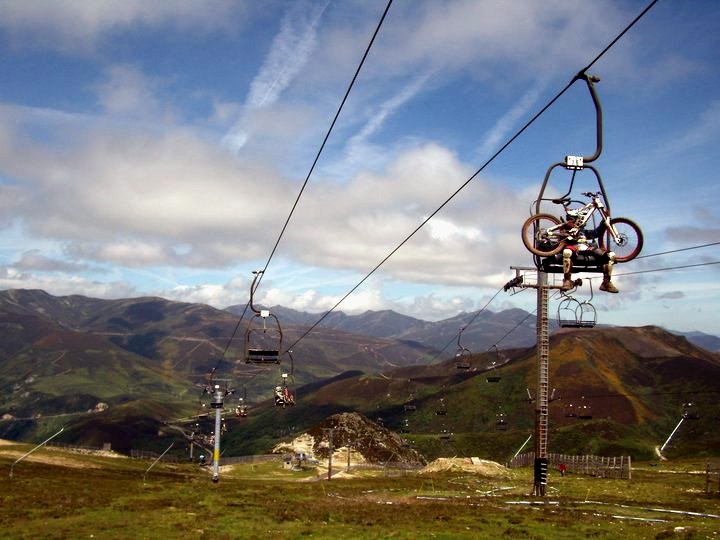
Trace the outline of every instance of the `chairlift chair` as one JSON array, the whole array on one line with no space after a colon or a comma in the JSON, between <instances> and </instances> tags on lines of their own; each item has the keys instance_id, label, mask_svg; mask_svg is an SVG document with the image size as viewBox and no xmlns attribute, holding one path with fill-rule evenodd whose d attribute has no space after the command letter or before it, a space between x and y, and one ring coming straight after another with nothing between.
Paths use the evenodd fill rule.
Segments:
<instances>
[{"instance_id":1,"label":"chairlift chair","mask_svg":"<svg viewBox=\"0 0 720 540\"><path fill-rule=\"evenodd\" d=\"M597 319L597 313L595 308L592 303L593 293L592 284L592 280L587 280L590 288L590 296L588 300L581 302L566 292L562 292L562 299L558 305L558 325L562 328L592 328L596 325Z\"/></svg>"},{"instance_id":2,"label":"chairlift chair","mask_svg":"<svg viewBox=\"0 0 720 540\"><path fill-rule=\"evenodd\" d=\"M566 405L564 415L565 413L565 417L570 418L577 418L577 411L575 407L574 408L574 404L570 403L570 404Z\"/></svg>"},{"instance_id":3,"label":"chairlift chair","mask_svg":"<svg viewBox=\"0 0 720 540\"><path fill-rule=\"evenodd\" d=\"M247 391L245 387L243 387L243 395L238 398L238 404L235 410L235 415L238 417L244 418L248 416L247 395Z\"/></svg>"},{"instance_id":4,"label":"chairlift chair","mask_svg":"<svg viewBox=\"0 0 720 540\"><path fill-rule=\"evenodd\" d=\"M282 348L283 334L277 317L266 310L261 310L250 319L245 335L245 363L256 364L280 364L280 352ZM270 344L266 346L261 346L260 340L265 338L264 343L269 337ZM269 327L267 323L270 318L274 323L273 327ZM257 324L262 320L262 328Z\"/></svg>"},{"instance_id":5,"label":"chairlift chair","mask_svg":"<svg viewBox=\"0 0 720 540\"><path fill-rule=\"evenodd\" d=\"M409 400L403 404L403 408L404 412L412 412L416 411L417 407L413 397L411 396L410 400Z\"/></svg>"},{"instance_id":6,"label":"chairlift chair","mask_svg":"<svg viewBox=\"0 0 720 540\"><path fill-rule=\"evenodd\" d=\"M280 406L284 409L288 406L294 406L297 398L296 394L292 392L288 384L288 378L293 378L294 372L294 359L292 355L292 351L288 350L286 353L290 360L290 364L291 368L289 373L281 373L281 384L275 387L274 397L276 406Z\"/></svg>"},{"instance_id":7,"label":"chairlift chair","mask_svg":"<svg viewBox=\"0 0 720 540\"><path fill-rule=\"evenodd\" d=\"M581 171L590 171L594 175L605 207L610 211L610 204L599 172L591 163L599 158L603 148L602 109L594 84L599 82L600 78L581 72L576 76L576 80L581 80L585 82L589 91L596 113L596 150L591 156L566 156L565 160L554 164L549 167L546 173L537 198L534 202L532 214L542 214L541 204L545 201L551 201L557 205L571 200L571 196L577 173ZM545 193L552 173L556 168L563 168L572 173L567 191L559 198L546 197ZM581 253L577 253L573 261L573 273L583 272L602 273L603 263L589 250ZM536 267L548 273L563 273L562 262L562 252L551 256L543 258L535 255L534 258Z\"/></svg>"},{"instance_id":8,"label":"chairlift chair","mask_svg":"<svg viewBox=\"0 0 720 540\"><path fill-rule=\"evenodd\" d=\"M494 358L489 367L489 371L495 370L500 363L500 358L499 351L496 344L491 347L495 349ZM489 383L497 383L501 381L501 376L497 375L487 375L485 380Z\"/></svg>"},{"instance_id":9,"label":"chairlift chair","mask_svg":"<svg viewBox=\"0 0 720 540\"><path fill-rule=\"evenodd\" d=\"M280 353L282 349L283 335L279 321L275 315L266 310L258 310L254 305L254 294L258 278L262 275L263 271L253 271L254 276L250 291L250 307L254 313L249 322L245 334L245 345L244 349L245 363L258 364L280 364ZM268 318L273 323L268 325Z\"/></svg>"},{"instance_id":10,"label":"chairlift chair","mask_svg":"<svg viewBox=\"0 0 720 540\"><path fill-rule=\"evenodd\" d=\"M284 408L295 405L295 397L288 387L287 381L288 373L282 373L282 382L275 387L274 395L275 405Z\"/></svg>"},{"instance_id":11,"label":"chairlift chair","mask_svg":"<svg viewBox=\"0 0 720 540\"><path fill-rule=\"evenodd\" d=\"M447 407L445 403L444 398L441 398L438 406L436 409L436 415L441 416L446 416L447 414Z\"/></svg>"},{"instance_id":12,"label":"chairlift chair","mask_svg":"<svg viewBox=\"0 0 720 540\"><path fill-rule=\"evenodd\" d=\"M456 354L456 368L459 369L466 370L470 369L471 365L469 359L469 355L472 354L470 350L462 346L460 342L462 334L466 327L461 327L458 334L457 345L458 343Z\"/></svg>"},{"instance_id":13,"label":"chairlift chair","mask_svg":"<svg viewBox=\"0 0 720 540\"><path fill-rule=\"evenodd\" d=\"M592 409L591 405L585 401L585 398L583 397L581 402L577 409L577 418L581 420L588 420L593 418Z\"/></svg>"},{"instance_id":14,"label":"chairlift chair","mask_svg":"<svg viewBox=\"0 0 720 540\"><path fill-rule=\"evenodd\" d=\"M507 430L507 425L506 415L501 412L497 414L496 422L495 427L496 425L496 430L500 431L504 431Z\"/></svg>"},{"instance_id":15,"label":"chairlift chair","mask_svg":"<svg viewBox=\"0 0 720 540\"><path fill-rule=\"evenodd\" d=\"M690 402L683 404L682 418L688 420L699 420L700 416L695 403Z\"/></svg>"}]
</instances>

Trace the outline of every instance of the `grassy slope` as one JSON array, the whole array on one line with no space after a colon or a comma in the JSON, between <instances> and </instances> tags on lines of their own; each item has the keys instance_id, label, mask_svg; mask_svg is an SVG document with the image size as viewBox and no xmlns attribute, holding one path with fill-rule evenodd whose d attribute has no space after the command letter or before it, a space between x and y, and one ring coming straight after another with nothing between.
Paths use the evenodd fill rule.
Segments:
<instances>
[{"instance_id":1,"label":"grassy slope","mask_svg":"<svg viewBox=\"0 0 720 540\"><path fill-rule=\"evenodd\" d=\"M505 478L487 478L468 473L440 473L394 477L364 474L357 479L307 482L308 473L285 471L276 464L248 465L222 472L220 484L212 484L205 470L188 465L158 464L142 479L151 461L100 458L43 449L36 453L39 459L63 460L65 467L28 460L16 465L13 478L4 482L0 527L7 538L181 538L194 537L222 539L312 536L316 538L586 538L710 538L718 529L719 519L646 509L650 508L720 514L720 496L704 497L704 477L693 472L704 468L704 462L687 461L653 467L646 464L635 470L632 481L602 479L572 475L560 477L551 471L547 501L553 505L536 507L511 503L528 500L532 472L528 469L513 471ZM29 446L0 446L0 468L7 469L12 460Z\"/></svg>"}]
</instances>

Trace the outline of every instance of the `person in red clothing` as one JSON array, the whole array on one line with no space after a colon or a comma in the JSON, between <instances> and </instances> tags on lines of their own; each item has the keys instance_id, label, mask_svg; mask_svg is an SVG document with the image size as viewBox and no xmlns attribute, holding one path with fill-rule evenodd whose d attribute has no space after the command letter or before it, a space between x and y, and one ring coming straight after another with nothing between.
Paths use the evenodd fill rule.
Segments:
<instances>
[{"instance_id":1,"label":"person in red clothing","mask_svg":"<svg viewBox=\"0 0 720 540\"><path fill-rule=\"evenodd\" d=\"M561 463L558 465L558 469L562 477L563 476L567 470L567 465L563 463Z\"/></svg>"}]
</instances>

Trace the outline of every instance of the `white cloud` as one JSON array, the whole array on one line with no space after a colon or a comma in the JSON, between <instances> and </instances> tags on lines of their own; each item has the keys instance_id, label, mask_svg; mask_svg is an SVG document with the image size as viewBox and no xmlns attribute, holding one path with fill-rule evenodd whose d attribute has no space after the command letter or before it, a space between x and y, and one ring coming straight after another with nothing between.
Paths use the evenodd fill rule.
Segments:
<instances>
[{"instance_id":1,"label":"white cloud","mask_svg":"<svg viewBox=\"0 0 720 540\"><path fill-rule=\"evenodd\" d=\"M239 277L235 277L223 284L215 284L209 283L194 285L181 285L168 289L157 292L158 296L172 300L193 303L200 303L210 305L219 309L247 302L249 290L249 283L245 280Z\"/></svg>"},{"instance_id":2,"label":"white cloud","mask_svg":"<svg viewBox=\"0 0 720 540\"><path fill-rule=\"evenodd\" d=\"M92 297L109 299L134 297L138 294L138 290L127 282L119 281L104 282L92 281L79 276L55 275L48 275L38 276L30 273L18 271L15 267L0 267L0 290L11 289L40 289L57 296L80 294Z\"/></svg>"},{"instance_id":3,"label":"white cloud","mask_svg":"<svg viewBox=\"0 0 720 540\"><path fill-rule=\"evenodd\" d=\"M238 152L248 140L252 119L252 111L268 107L277 102L283 91L289 86L305 65L317 44L317 28L323 13L329 4L329 0L323 4L312 7L306 2L298 2L292 5L283 18L280 31L275 37L271 47L259 72L252 81L245 105L248 114L240 119L226 135L224 141L233 151Z\"/></svg>"},{"instance_id":4,"label":"white cloud","mask_svg":"<svg viewBox=\"0 0 720 540\"><path fill-rule=\"evenodd\" d=\"M184 29L203 32L223 30L228 31L232 30L231 20L235 22L246 20L252 11L252 3L236 2L229 0L185 0L181 2L148 2L144 0L109 0L97 1L75 0L35 0L28 2L9 0L0 0L0 27L10 34L12 44L17 47L30 46L60 49L69 52L92 52L100 40L113 32L142 25L151 26L170 25Z\"/></svg>"},{"instance_id":5,"label":"white cloud","mask_svg":"<svg viewBox=\"0 0 720 540\"><path fill-rule=\"evenodd\" d=\"M158 82L146 77L138 68L128 65L114 65L106 68L107 79L97 86L99 100L105 111L112 115L128 115L138 117L144 117L161 109L155 94Z\"/></svg>"},{"instance_id":6,"label":"white cloud","mask_svg":"<svg viewBox=\"0 0 720 540\"><path fill-rule=\"evenodd\" d=\"M62 272L66 273L83 271L87 269L86 265L74 263L48 257L44 255L37 249L33 249L23 253L20 259L11 266L22 271Z\"/></svg>"},{"instance_id":7,"label":"white cloud","mask_svg":"<svg viewBox=\"0 0 720 540\"><path fill-rule=\"evenodd\" d=\"M347 145L351 160L354 149L365 144L369 137L381 128L386 119L394 113L399 108L419 93L430 76L430 72L428 71L412 80L397 94L380 105L377 112L368 120L363 128L355 135L351 137Z\"/></svg>"},{"instance_id":8,"label":"white cloud","mask_svg":"<svg viewBox=\"0 0 720 540\"><path fill-rule=\"evenodd\" d=\"M536 103L542 88L538 85L525 93L516 105L502 115L488 133L484 136L479 150L479 154L482 159L489 159L500 147L507 137L509 132L515 127L519 120L523 119Z\"/></svg>"}]
</instances>

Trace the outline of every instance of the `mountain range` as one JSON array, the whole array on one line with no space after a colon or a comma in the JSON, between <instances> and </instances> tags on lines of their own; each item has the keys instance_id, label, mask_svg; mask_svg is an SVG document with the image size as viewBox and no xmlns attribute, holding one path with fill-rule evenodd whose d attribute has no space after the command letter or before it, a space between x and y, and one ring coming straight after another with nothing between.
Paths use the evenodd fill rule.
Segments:
<instances>
[{"instance_id":1,"label":"mountain range","mask_svg":"<svg viewBox=\"0 0 720 540\"><path fill-rule=\"evenodd\" d=\"M160 448L184 429L179 419L197 416L208 373L213 372L213 382L234 385L238 391L227 399L229 409L241 395L252 405L248 419L228 419L236 428L227 436L227 448L235 453L267 451L282 438L336 413L358 411L393 428L406 430L403 403L417 399L418 411L413 417L410 437L430 456L446 452L473 452L501 456L519 435L532 429L532 414L528 414L527 389L534 388L535 317L521 310L461 314L439 322L426 322L389 311L369 312L354 316L333 312L311 333L293 347L294 362L262 367L245 364L242 358L247 319L238 326L238 305L223 311L205 305L173 302L160 298L102 300L79 296L56 297L39 290L0 291L0 427L0 438L39 438L66 427L61 440L85 444L110 444L124 451L134 447ZM654 327L636 329L599 327L592 330L554 332L552 348L553 383L566 404L580 405L582 396L596 408L611 411L601 422L567 423L558 403L553 408L559 439L567 449L593 439L598 447L609 451L608 440L620 441L615 445L644 455L673 422L683 401L696 400L709 410L717 400L718 354L693 345L690 340L716 346L713 336L694 334L684 338ZM271 310L283 323L283 349L296 341L319 316L274 306ZM278 412L269 398L284 371L298 397L296 407ZM462 334L461 346L471 350L469 370L456 368L457 330L473 322ZM499 414L515 418L506 432L493 429ZM485 383L485 371L493 367L502 383ZM452 445L437 438L443 430L454 433ZM448 415L435 414L440 402L447 404ZM671 400L654 397L661 389Z\"/></svg>"}]
</instances>

